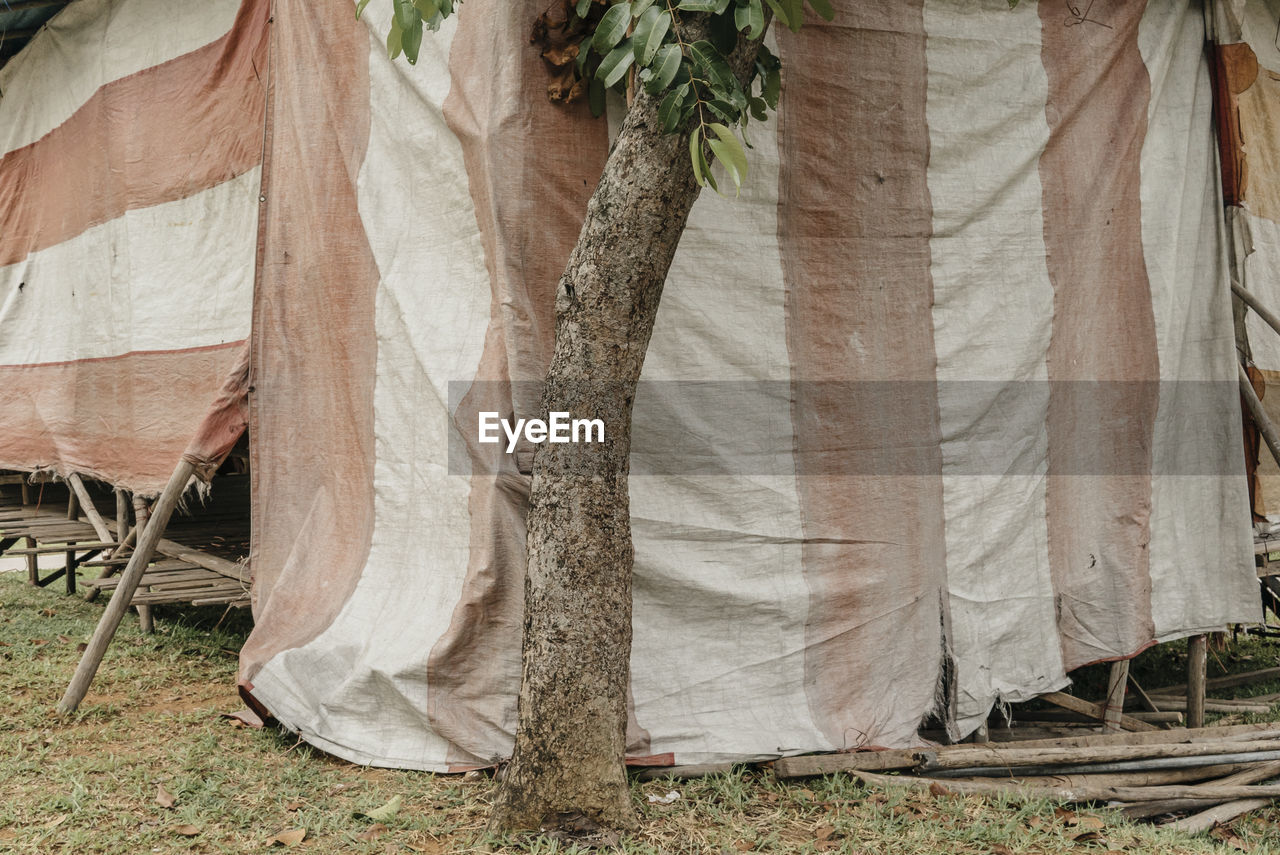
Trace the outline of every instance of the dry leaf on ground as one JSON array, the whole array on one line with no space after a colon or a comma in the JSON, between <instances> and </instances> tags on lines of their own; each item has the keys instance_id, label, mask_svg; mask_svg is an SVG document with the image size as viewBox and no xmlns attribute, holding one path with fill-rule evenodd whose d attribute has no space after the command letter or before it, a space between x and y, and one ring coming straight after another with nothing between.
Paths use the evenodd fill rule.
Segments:
<instances>
[{"instance_id":1,"label":"dry leaf on ground","mask_svg":"<svg viewBox=\"0 0 1280 855\"><path fill-rule=\"evenodd\" d=\"M156 803L165 808L173 808L177 800L175 796L166 789L162 784L158 784L155 799Z\"/></svg>"},{"instance_id":2,"label":"dry leaf on ground","mask_svg":"<svg viewBox=\"0 0 1280 855\"><path fill-rule=\"evenodd\" d=\"M377 839L380 835L386 832L389 827L381 823L376 823L360 834L356 835L357 839L365 841L369 841Z\"/></svg>"},{"instance_id":3,"label":"dry leaf on ground","mask_svg":"<svg viewBox=\"0 0 1280 855\"><path fill-rule=\"evenodd\" d=\"M267 840L265 845L281 845L286 847L290 847L299 844L305 839L307 829L299 828L282 831Z\"/></svg>"}]
</instances>

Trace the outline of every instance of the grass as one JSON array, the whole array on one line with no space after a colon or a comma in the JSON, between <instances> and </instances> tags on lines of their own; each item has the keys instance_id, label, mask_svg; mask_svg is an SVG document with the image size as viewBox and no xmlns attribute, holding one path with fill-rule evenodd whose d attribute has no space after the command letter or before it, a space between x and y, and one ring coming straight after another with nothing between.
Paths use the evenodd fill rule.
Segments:
<instances>
[{"instance_id":1,"label":"grass","mask_svg":"<svg viewBox=\"0 0 1280 855\"><path fill-rule=\"evenodd\" d=\"M281 851L319 853L572 852L574 845L551 839L491 840L482 831L495 785L486 775L450 776L355 767L328 757L276 729L237 728L220 714L241 707L234 689L235 655L248 630L247 615L211 609L157 610L157 635L141 636L135 619L126 620L80 713L63 721L52 713L102 607L24 584L22 574L0 573L0 853L239 853ZM691 782L651 782L633 785L643 828L620 845L628 853L962 853L975 855L1132 852L1195 853L1239 851L1280 854L1280 813L1273 809L1241 820L1214 836L1195 837L1126 823L1110 810L1067 810L1048 802L1025 803L873 791L841 776L782 783L767 770L745 769ZM1224 666L1248 671L1276 662L1275 648L1255 641L1218 656ZM362 815L399 796L403 804L395 815L377 823ZM1168 645L1165 678L1151 684L1180 682L1176 648ZM304 841L290 848L270 840L290 829L306 829ZM648 801L673 789L681 795L668 806Z\"/></svg>"}]
</instances>

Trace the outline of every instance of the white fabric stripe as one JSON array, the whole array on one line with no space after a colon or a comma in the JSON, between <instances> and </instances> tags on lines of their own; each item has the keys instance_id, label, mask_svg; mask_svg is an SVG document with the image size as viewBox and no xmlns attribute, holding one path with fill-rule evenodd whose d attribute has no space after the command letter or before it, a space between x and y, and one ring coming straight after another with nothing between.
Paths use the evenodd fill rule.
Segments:
<instances>
[{"instance_id":1,"label":"white fabric stripe","mask_svg":"<svg viewBox=\"0 0 1280 855\"><path fill-rule=\"evenodd\" d=\"M280 719L326 750L354 762L444 771L449 744L431 730L427 715L426 662L433 645L447 628L466 574L469 550L468 477L448 472L448 382L475 377L489 315L490 285L460 145L440 113L450 87L449 54L457 19L429 35L417 66L387 60L379 35L390 26L391 5L374 3L364 11L370 34L371 129L368 150L358 178L359 207L381 276L377 299L378 358L375 391L375 528L368 562L354 592L330 627L307 645L278 655L254 678L255 691ZM417 192L389 176L418 176L431 163L430 193Z\"/></svg>"},{"instance_id":2,"label":"white fabric stripe","mask_svg":"<svg viewBox=\"0 0 1280 855\"><path fill-rule=\"evenodd\" d=\"M632 683L637 722L650 731L652 753L675 752L679 762L710 762L726 756L774 754L791 746L824 746L827 742L812 720L803 684L805 628L809 592L802 573L800 504L793 472L744 472L736 459L725 476L632 475L630 493L636 556ZM738 384L762 381L777 395L744 433L771 437L780 448L790 448L793 433L788 400L789 365L781 258L776 237L779 171L778 125L752 126L749 176L738 199L705 191L694 206L667 281L645 364L641 393L636 400L633 433L635 447L662 447L642 439L647 430L696 430L700 418L725 455L741 453L732 435L736 426L720 423L715 412L695 411L664 395L664 381L724 382L727 397L741 394ZM728 400L719 417L736 409Z\"/></svg>"},{"instance_id":3,"label":"white fabric stripe","mask_svg":"<svg viewBox=\"0 0 1280 855\"><path fill-rule=\"evenodd\" d=\"M1040 63L1040 21L1034 3L1011 10L1005 0L986 0L980 7L931 0L924 5L928 63L929 189L933 207L932 271L934 294L934 346L937 351L950 614L953 650L957 661L957 724L962 734L974 730L997 700L1020 701L1065 685L1047 548L1045 485L1048 393L1046 358L1055 298L1045 262L1039 157L1050 135L1044 114L1048 80ZM958 467L972 469L976 462L983 474L955 474Z\"/></svg>"},{"instance_id":4,"label":"white fabric stripe","mask_svg":"<svg viewBox=\"0 0 1280 855\"><path fill-rule=\"evenodd\" d=\"M0 331L0 365L33 364L115 356L130 352L202 347L245 339L249 336L256 244L260 167L182 200L134 210L0 269ZM58 336L29 333L58 318L67 328ZM198 277L199 287L191 291L193 277Z\"/></svg>"},{"instance_id":5,"label":"white fabric stripe","mask_svg":"<svg viewBox=\"0 0 1280 855\"><path fill-rule=\"evenodd\" d=\"M71 117L101 86L180 56L216 40L230 30L239 7L239 0L207 0L197 3L174 3L167 0L76 0L53 18L19 56L0 69L0 93L17 97L0 97L0 154L33 143ZM95 61L83 61L91 55Z\"/></svg>"},{"instance_id":6,"label":"white fabric stripe","mask_svg":"<svg viewBox=\"0 0 1280 855\"><path fill-rule=\"evenodd\" d=\"M1247 493L1240 450L1240 414L1231 391L1236 374L1234 338L1220 230L1221 194L1213 137L1211 88L1203 48L1204 31L1201 2L1149 3L1139 26L1139 47L1151 81L1147 135L1141 159L1143 247L1153 303L1162 386L1153 439L1153 461L1150 562L1153 617L1157 638L1166 639L1256 619L1258 608ZM1239 475L1181 474L1193 443L1196 458L1221 460L1216 472L1228 472L1238 461ZM1226 383L1226 406L1217 407L1201 386L1170 381L1211 381Z\"/></svg>"}]
</instances>

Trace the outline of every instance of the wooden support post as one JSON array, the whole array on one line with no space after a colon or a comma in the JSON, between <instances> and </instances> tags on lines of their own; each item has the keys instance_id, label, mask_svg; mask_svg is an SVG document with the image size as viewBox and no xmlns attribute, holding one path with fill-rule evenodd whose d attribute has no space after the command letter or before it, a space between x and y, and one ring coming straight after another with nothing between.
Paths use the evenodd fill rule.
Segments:
<instances>
[{"instance_id":1,"label":"wooden support post","mask_svg":"<svg viewBox=\"0 0 1280 855\"><path fill-rule=\"evenodd\" d=\"M135 543L138 532L138 528L134 526L128 529L128 533L110 554L109 558L119 558ZM98 577L100 579L109 578L122 568L113 564L103 568ZM97 587L90 587L85 593L85 601L90 602L95 600L101 589Z\"/></svg>"},{"instance_id":2,"label":"wooden support post","mask_svg":"<svg viewBox=\"0 0 1280 855\"><path fill-rule=\"evenodd\" d=\"M84 483L77 473L71 473L67 480L78 499L80 506L89 522L102 542L114 542L114 538L93 502Z\"/></svg>"},{"instance_id":3,"label":"wooden support post","mask_svg":"<svg viewBox=\"0 0 1280 855\"><path fill-rule=\"evenodd\" d=\"M151 513L147 502L141 497L134 495L133 500L136 528L140 533L147 528ZM152 634L154 630L154 622L151 611L151 605L140 604L135 607L139 617L141 631L145 634Z\"/></svg>"},{"instance_id":4,"label":"wooden support post","mask_svg":"<svg viewBox=\"0 0 1280 855\"><path fill-rule=\"evenodd\" d=\"M116 532L118 538L122 538L124 533L129 530L128 522L129 504L128 498L124 490L117 487L114 491L116 506Z\"/></svg>"},{"instance_id":5,"label":"wooden support post","mask_svg":"<svg viewBox=\"0 0 1280 855\"><path fill-rule=\"evenodd\" d=\"M1188 639L1187 710L1187 723L1190 728L1204 727L1204 707L1205 703L1207 659L1207 636L1197 635Z\"/></svg>"},{"instance_id":6,"label":"wooden support post","mask_svg":"<svg viewBox=\"0 0 1280 855\"><path fill-rule=\"evenodd\" d=\"M193 464L184 459L178 465L154 506L149 522L139 537L137 546L80 661L75 674L58 706L58 711L63 714L74 712L86 694L111 640L116 632L173 511L195 469Z\"/></svg>"},{"instance_id":7,"label":"wooden support post","mask_svg":"<svg viewBox=\"0 0 1280 855\"><path fill-rule=\"evenodd\" d=\"M39 581L38 557L33 553L27 553L26 559L28 574L28 584L38 587ZM24 476L21 486L21 500L24 507L31 506L31 495L30 486ZM28 549L36 549L37 543L35 537L26 537L25 544Z\"/></svg>"},{"instance_id":8,"label":"wooden support post","mask_svg":"<svg viewBox=\"0 0 1280 855\"><path fill-rule=\"evenodd\" d=\"M76 591L76 562L74 549L70 549L65 552L65 590L68 595L73 595ZM78 515L79 505L78 497L75 491L69 487L68 492L67 520L75 520Z\"/></svg>"},{"instance_id":9,"label":"wooden support post","mask_svg":"<svg viewBox=\"0 0 1280 855\"><path fill-rule=\"evenodd\" d=\"M1129 659L1113 662L1110 671L1109 687L1104 705L1104 731L1109 732L1118 732L1122 730L1121 723L1123 714L1125 695L1129 670Z\"/></svg>"}]
</instances>

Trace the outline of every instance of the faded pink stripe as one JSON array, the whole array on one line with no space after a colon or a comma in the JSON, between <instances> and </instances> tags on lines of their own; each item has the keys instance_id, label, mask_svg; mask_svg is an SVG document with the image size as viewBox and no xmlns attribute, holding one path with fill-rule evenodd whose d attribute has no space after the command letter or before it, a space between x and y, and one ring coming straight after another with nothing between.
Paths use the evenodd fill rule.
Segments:
<instances>
[{"instance_id":1,"label":"faded pink stripe","mask_svg":"<svg viewBox=\"0 0 1280 855\"><path fill-rule=\"evenodd\" d=\"M1047 515L1049 557L1066 668L1070 670L1088 662L1133 655L1153 639L1149 562L1152 436L1158 401L1158 384L1134 382L1105 385L1077 381L1158 381L1159 371L1154 314L1143 253L1140 199L1140 157L1146 134L1150 82L1136 41L1144 3L1098 5L1091 14L1098 22L1071 23L1061 5L1041 3L1042 57L1048 80L1046 115L1051 135L1040 161L1048 274L1054 290L1054 319L1048 354L1049 377Z\"/></svg>"},{"instance_id":2,"label":"faded pink stripe","mask_svg":"<svg viewBox=\"0 0 1280 855\"><path fill-rule=\"evenodd\" d=\"M903 393L899 406L878 408L850 388L846 381L934 381L936 362L932 339L931 202L925 179L930 147L925 115L926 61L921 1L845 5L832 25L810 20L798 35L779 34L785 72L779 234L786 285L787 331L793 378L793 419L805 542L801 560L811 595L806 629L805 684L813 720L835 746L909 744L923 718L935 709L945 658L943 601L945 565L939 418L935 395ZM836 473L874 455L913 474L856 476ZM816 387L812 381L841 381Z\"/></svg>"}]
</instances>

